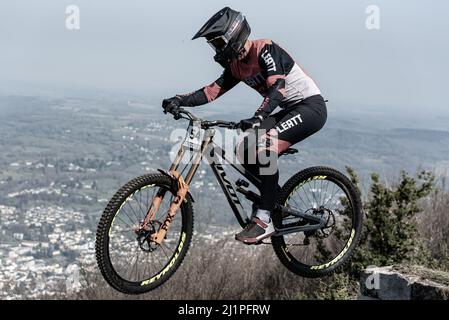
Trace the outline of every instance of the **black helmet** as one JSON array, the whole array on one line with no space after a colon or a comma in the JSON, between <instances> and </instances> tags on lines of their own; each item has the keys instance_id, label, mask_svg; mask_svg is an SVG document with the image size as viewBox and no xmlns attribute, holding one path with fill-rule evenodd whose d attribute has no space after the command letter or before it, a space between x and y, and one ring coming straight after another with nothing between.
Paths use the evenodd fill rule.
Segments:
<instances>
[{"instance_id":1,"label":"black helmet","mask_svg":"<svg viewBox=\"0 0 449 320\"><path fill-rule=\"evenodd\" d=\"M228 7L225 7L208 20L205 24L192 39L193 40L201 37L205 37L216 52L214 60L223 65L227 65L232 59L237 57L243 48L252 30L243 14Z\"/></svg>"}]
</instances>

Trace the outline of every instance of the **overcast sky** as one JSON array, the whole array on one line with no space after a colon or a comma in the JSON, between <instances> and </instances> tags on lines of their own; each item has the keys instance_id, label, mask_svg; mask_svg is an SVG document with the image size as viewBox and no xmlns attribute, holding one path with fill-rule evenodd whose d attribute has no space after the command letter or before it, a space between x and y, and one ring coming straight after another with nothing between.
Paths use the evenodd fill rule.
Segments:
<instances>
[{"instance_id":1,"label":"overcast sky","mask_svg":"<svg viewBox=\"0 0 449 320\"><path fill-rule=\"evenodd\" d=\"M177 93L189 92L213 81L221 73L220 66L214 63L212 50L203 40L189 41L193 35L212 14L227 5L244 12L253 30L252 38L270 38L281 44L318 82L325 96L337 105L365 107L376 106L387 108L391 107L415 110L426 108L431 112L449 112L447 95L449 68L449 0L371 0L315 0L299 1L248 0L244 1L194 0L185 1L103 0L1 0L0 5L0 85L4 91L10 88L27 88L38 84L40 88L98 88L142 94L157 99ZM80 31L70 31L65 28L65 9L70 3L80 7ZM227 95L224 101L261 101L256 93L242 85ZM376 4L380 9L380 30L368 30L365 26L367 5Z\"/></svg>"}]
</instances>

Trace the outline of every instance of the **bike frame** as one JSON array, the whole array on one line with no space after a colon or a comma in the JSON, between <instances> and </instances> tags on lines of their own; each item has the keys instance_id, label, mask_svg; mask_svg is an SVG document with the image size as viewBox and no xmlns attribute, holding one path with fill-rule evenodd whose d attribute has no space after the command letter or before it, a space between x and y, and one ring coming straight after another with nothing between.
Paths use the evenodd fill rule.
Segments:
<instances>
[{"instance_id":1,"label":"bike frame","mask_svg":"<svg viewBox=\"0 0 449 320\"><path fill-rule=\"evenodd\" d=\"M226 197L231 208L241 227L243 228L251 221L246 213L234 187L227 177L226 171L221 163L220 159L231 166L244 177L248 180L258 189L260 188L261 184L260 180L240 164L236 164L226 156L226 152L218 145L214 143L213 139L215 135L215 129L206 129L201 152L197 152L194 156L196 160L192 165L186 176L185 181L189 185L198 170L201 161L207 153L209 157L209 165ZM176 171L186 151L185 146L182 146L175 160L170 168L170 171Z\"/></svg>"},{"instance_id":2,"label":"bike frame","mask_svg":"<svg viewBox=\"0 0 449 320\"><path fill-rule=\"evenodd\" d=\"M236 163L228 158L225 151L213 141L216 133L216 129L204 129L204 137L202 141L201 146L198 150L194 150L185 146L185 143L182 144L168 172L163 172L178 182L178 193L169 210L165 220L158 232L150 237L151 241L161 244L177 212L188 193L190 184L196 174L201 163L206 155L209 157L209 164L218 182L221 187L236 218L242 228L244 228L250 223L250 219L247 214L237 194L237 190L241 193L247 192L246 198L253 202L258 201L260 196L252 192L239 188L236 190L228 178L225 170L219 159L230 165L260 191L261 184L261 180L259 179L241 165ZM278 230L277 235L282 235L295 232L308 231L312 231L322 228L326 222L314 215L298 211L278 205L276 209L289 214L303 219L310 222L314 222L314 225L286 228ZM149 222L153 220L167 191L160 189L155 198L143 224L144 228ZM193 152L192 157L193 161L184 179L177 171L188 149ZM191 119L189 129L194 124Z\"/></svg>"}]
</instances>

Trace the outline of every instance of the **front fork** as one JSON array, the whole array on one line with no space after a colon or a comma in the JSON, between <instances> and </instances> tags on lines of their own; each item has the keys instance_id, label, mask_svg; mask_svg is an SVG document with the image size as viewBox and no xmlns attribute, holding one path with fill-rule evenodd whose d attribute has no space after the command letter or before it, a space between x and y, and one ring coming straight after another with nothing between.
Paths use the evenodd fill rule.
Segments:
<instances>
[{"instance_id":1,"label":"front fork","mask_svg":"<svg viewBox=\"0 0 449 320\"><path fill-rule=\"evenodd\" d=\"M164 240L173 220L175 217L189 190L189 186L184 180L182 176L176 171L171 171L170 174L177 181L178 185L178 189L177 194L169 209L165 220L157 232L151 235L149 239L153 242L161 245ZM154 200L149 213L147 217L151 217L148 222L154 220L156 213L159 209L163 199L165 191L163 195L158 195ZM143 224L147 226L147 222Z\"/></svg>"},{"instance_id":2,"label":"front fork","mask_svg":"<svg viewBox=\"0 0 449 320\"><path fill-rule=\"evenodd\" d=\"M182 146L175 160L171 166L168 173L173 180L177 182L178 186L178 190L175 199L171 204L164 221L157 232L148 237L150 241L161 245L165 239L172 222L176 216L179 209L186 197L189 191L189 186L199 167L200 163L212 140L213 133L209 132L202 143L201 150L196 156L194 161L187 175L185 181L180 173L176 171L178 168L185 154L185 150ZM151 207L143 223L144 230L155 218L166 192L166 190L161 189L153 200Z\"/></svg>"}]
</instances>

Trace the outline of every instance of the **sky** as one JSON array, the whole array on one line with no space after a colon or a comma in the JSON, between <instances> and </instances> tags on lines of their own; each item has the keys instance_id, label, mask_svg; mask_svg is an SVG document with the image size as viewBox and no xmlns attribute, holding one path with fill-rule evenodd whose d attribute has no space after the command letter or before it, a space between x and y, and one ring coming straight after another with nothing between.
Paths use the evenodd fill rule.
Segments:
<instances>
[{"instance_id":1,"label":"sky","mask_svg":"<svg viewBox=\"0 0 449 320\"><path fill-rule=\"evenodd\" d=\"M213 61L213 51L203 39L193 41L189 40L212 14L227 5L245 14L253 30L251 38L270 38L282 45L317 81L325 97L338 106L353 108L380 108L387 111L392 107L397 111L449 114L448 99L445 94L448 86L449 62L449 2L445 0L338 0L286 0L282 1L252 0L241 1L197 0L182 1L108 0L1 0L0 5L0 87L2 92L35 88L49 91L63 89L67 93L85 89L135 93L156 100L176 94L190 92L214 81L221 74L221 67ZM260 103L260 97L243 84L223 98L224 103ZM77 5L80 10L80 30L67 30L65 23L66 5ZM375 4L380 10L380 30L366 29L366 7Z\"/></svg>"}]
</instances>

